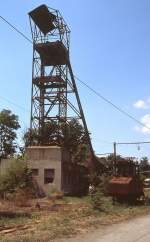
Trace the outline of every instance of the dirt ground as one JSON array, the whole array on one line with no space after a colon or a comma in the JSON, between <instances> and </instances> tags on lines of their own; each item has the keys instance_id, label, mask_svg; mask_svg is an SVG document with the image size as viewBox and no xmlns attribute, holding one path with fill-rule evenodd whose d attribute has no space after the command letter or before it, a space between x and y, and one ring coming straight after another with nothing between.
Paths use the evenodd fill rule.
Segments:
<instances>
[{"instance_id":1,"label":"dirt ground","mask_svg":"<svg viewBox=\"0 0 150 242\"><path fill-rule=\"evenodd\" d=\"M111 225L115 223L119 223L130 218L150 213L150 206L129 206L125 205L113 204L111 199L104 197L102 210L100 211L94 210L91 205L89 197L79 198L64 197L64 198L59 200L51 199L43 198L45 199L37 199L31 200L24 204L18 206L18 202L8 202L0 201L0 241L5 242L53 242L56 238L58 241L62 238L67 238L74 237L80 234L86 234L90 231L94 231L96 229L103 231L105 227ZM107 240L111 242L113 241Z\"/></svg>"}]
</instances>

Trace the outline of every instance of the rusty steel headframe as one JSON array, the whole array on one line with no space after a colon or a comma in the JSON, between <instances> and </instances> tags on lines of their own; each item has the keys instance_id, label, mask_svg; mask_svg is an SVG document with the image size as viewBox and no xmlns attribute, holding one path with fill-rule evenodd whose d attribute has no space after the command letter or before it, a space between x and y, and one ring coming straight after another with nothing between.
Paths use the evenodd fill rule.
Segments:
<instances>
[{"instance_id":1,"label":"rusty steel headframe","mask_svg":"<svg viewBox=\"0 0 150 242\"><path fill-rule=\"evenodd\" d=\"M82 121L92 154L93 154L93 150L84 114L81 104L69 57L70 37L70 30L65 21L58 10L49 8L45 5L41 5L29 13L30 24L33 42L33 53L32 76L32 88L31 111L31 129L43 130L42 129L47 121L52 120L56 121L60 129L62 124L66 123L73 118L77 118ZM39 142L40 146L44 144L44 136Z\"/></svg>"}]
</instances>

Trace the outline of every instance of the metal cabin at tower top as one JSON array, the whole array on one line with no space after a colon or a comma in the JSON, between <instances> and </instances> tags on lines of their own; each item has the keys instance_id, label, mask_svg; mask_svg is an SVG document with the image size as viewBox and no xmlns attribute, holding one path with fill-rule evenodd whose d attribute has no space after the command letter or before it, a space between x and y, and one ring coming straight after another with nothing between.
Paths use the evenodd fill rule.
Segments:
<instances>
[{"instance_id":1,"label":"metal cabin at tower top","mask_svg":"<svg viewBox=\"0 0 150 242\"><path fill-rule=\"evenodd\" d=\"M56 18L56 15L55 15L50 12L49 11L46 5L42 5L38 7L29 13L29 14L35 23L37 25L44 35L45 35L52 30L55 29L55 26L53 22Z\"/></svg>"},{"instance_id":2,"label":"metal cabin at tower top","mask_svg":"<svg viewBox=\"0 0 150 242\"><path fill-rule=\"evenodd\" d=\"M48 41L57 41L57 40L62 42L66 48L69 48L70 40L70 30L64 19L58 10L53 9L46 6L46 5L42 5L38 7L30 12L29 12L32 35L32 36L34 43L44 43Z\"/></svg>"}]
</instances>

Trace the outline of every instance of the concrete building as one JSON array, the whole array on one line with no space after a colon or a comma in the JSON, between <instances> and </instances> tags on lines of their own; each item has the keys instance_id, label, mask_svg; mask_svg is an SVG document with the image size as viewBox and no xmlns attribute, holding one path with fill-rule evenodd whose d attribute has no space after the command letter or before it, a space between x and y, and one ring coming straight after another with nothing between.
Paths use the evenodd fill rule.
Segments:
<instances>
[{"instance_id":1,"label":"concrete building","mask_svg":"<svg viewBox=\"0 0 150 242\"><path fill-rule=\"evenodd\" d=\"M88 190L88 169L83 165L76 164L71 162L70 153L62 148L58 146L34 146L26 148L26 158L28 166L32 171L32 173L41 191L42 191L46 194L50 194L51 188L55 187L56 189L65 193L66 194L75 195L86 194Z\"/></svg>"},{"instance_id":2,"label":"concrete building","mask_svg":"<svg viewBox=\"0 0 150 242\"><path fill-rule=\"evenodd\" d=\"M58 146L33 146L26 148L25 156L25 161L27 162L27 166L31 169L32 173L37 189L39 195L47 195L51 194L51 190L54 189L64 192L66 194L75 195L86 194L88 189L88 179L87 175L89 170L83 165L81 165L71 162L70 153ZM3 174L10 166L13 160L9 159L1 160L0 167L0 174Z\"/></svg>"},{"instance_id":3,"label":"concrete building","mask_svg":"<svg viewBox=\"0 0 150 242\"><path fill-rule=\"evenodd\" d=\"M26 148L26 158L28 167L32 170L32 174L35 179L36 180L39 187L44 193L48 194L53 186L54 187L59 191L63 191L63 177L62 164L69 161L69 154L65 151L64 151L58 146L34 146Z\"/></svg>"}]
</instances>

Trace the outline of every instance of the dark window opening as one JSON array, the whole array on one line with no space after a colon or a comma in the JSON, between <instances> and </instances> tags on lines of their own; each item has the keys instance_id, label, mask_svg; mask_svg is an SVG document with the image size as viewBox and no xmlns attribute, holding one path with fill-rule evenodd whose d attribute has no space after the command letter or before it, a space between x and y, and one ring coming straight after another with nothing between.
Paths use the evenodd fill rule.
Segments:
<instances>
[{"instance_id":1,"label":"dark window opening","mask_svg":"<svg viewBox=\"0 0 150 242\"><path fill-rule=\"evenodd\" d=\"M55 174L55 170L53 169L44 169L44 184L53 183Z\"/></svg>"},{"instance_id":2,"label":"dark window opening","mask_svg":"<svg viewBox=\"0 0 150 242\"><path fill-rule=\"evenodd\" d=\"M38 176L39 174L39 170L37 169L33 169L31 170L32 172L32 176Z\"/></svg>"}]
</instances>

